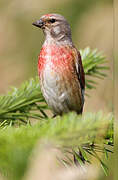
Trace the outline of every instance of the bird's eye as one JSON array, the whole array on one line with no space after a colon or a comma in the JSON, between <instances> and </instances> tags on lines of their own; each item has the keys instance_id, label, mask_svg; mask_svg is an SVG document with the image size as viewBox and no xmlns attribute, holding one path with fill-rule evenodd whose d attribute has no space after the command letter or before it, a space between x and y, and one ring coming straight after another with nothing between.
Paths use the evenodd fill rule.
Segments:
<instances>
[{"instance_id":1,"label":"bird's eye","mask_svg":"<svg viewBox=\"0 0 118 180\"><path fill-rule=\"evenodd\" d=\"M49 22L51 23L53 23L57 20L53 19L50 19Z\"/></svg>"}]
</instances>

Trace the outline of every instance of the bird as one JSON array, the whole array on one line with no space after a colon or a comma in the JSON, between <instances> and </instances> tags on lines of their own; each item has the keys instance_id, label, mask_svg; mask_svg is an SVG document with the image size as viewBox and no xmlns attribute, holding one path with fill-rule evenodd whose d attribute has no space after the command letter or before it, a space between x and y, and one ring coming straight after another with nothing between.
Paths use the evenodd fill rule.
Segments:
<instances>
[{"instance_id":1,"label":"bird","mask_svg":"<svg viewBox=\"0 0 118 180\"><path fill-rule=\"evenodd\" d=\"M84 103L85 81L84 69L83 68L82 61L80 53L74 45L73 41L72 40L71 29L69 24L65 17L59 14L52 13L48 14L42 15L40 19L31 24L39 28L43 31L45 38L44 42L40 51L40 53L38 57L38 74L40 81L41 90L44 97L48 105L51 109L54 115L55 116L60 115L60 116L71 111L75 111L78 114L82 114L83 110Z\"/></svg>"}]
</instances>

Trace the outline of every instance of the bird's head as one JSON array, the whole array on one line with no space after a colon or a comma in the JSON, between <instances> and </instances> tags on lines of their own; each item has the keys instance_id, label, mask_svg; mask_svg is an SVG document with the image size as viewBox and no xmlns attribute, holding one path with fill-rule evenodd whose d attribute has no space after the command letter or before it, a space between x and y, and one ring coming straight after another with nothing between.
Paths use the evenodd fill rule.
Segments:
<instances>
[{"instance_id":1,"label":"bird's head","mask_svg":"<svg viewBox=\"0 0 118 180\"><path fill-rule=\"evenodd\" d=\"M43 15L40 19L40 20L35 21L37 22L32 23L33 25L42 29L47 39L48 38L50 37L59 41L69 39L71 40L71 30L69 25L67 21L62 15L56 14L45 14L47 15Z\"/></svg>"}]
</instances>

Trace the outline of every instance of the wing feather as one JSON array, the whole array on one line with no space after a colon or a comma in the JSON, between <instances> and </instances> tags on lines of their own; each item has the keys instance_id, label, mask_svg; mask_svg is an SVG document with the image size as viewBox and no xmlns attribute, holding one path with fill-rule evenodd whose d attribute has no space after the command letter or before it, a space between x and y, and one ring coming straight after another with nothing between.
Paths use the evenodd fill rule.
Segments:
<instances>
[{"instance_id":1,"label":"wing feather","mask_svg":"<svg viewBox=\"0 0 118 180\"><path fill-rule=\"evenodd\" d=\"M80 52L78 50L78 59L76 63L77 63L77 66L75 66L79 69L77 69L80 82L81 87L84 91L85 87L85 78L84 69L82 63Z\"/></svg>"},{"instance_id":2,"label":"wing feather","mask_svg":"<svg viewBox=\"0 0 118 180\"><path fill-rule=\"evenodd\" d=\"M84 69L82 63L80 52L79 52L75 47L73 52L74 54L74 58L76 69L77 74L79 82L81 87L82 97L82 103L84 106L84 98L85 84L85 78ZM83 105L82 107L82 112L83 110Z\"/></svg>"},{"instance_id":3,"label":"wing feather","mask_svg":"<svg viewBox=\"0 0 118 180\"><path fill-rule=\"evenodd\" d=\"M84 69L82 63L80 52L74 47L73 52L74 60L76 68L77 73L81 88L83 91L85 88L85 78Z\"/></svg>"}]
</instances>

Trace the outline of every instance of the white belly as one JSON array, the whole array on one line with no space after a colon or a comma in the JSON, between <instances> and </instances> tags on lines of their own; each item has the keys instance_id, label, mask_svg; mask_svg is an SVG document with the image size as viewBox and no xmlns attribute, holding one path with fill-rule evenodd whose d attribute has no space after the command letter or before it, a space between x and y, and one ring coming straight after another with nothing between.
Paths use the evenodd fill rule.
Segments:
<instances>
[{"instance_id":1,"label":"white belly","mask_svg":"<svg viewBox=\"0 0 118 180\"><path fill-rule=\"evenodd\" d=\"M47 103L52 110L53 110L54 114L62 114L63 112L67 112L71 110L74 110L78 112L80 111L82 105L81 102L81 98L79 90L81 88L78 88L78 91L76 95L75 93L75 98L73 98L74 93L73 92L71 85L71 83L75 83L74 82L70 82L70 87L67 87L67 85L66 81L63 81L62 75L60 78L60 74L55 71L57 70L53 70L50 66L51 65L47 64L43 73L41 80L41 88L43 95L44 96Z\"/></svg>"}]
</instances>

